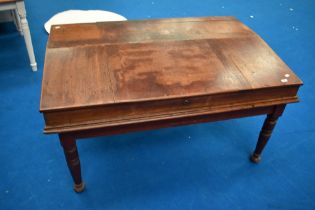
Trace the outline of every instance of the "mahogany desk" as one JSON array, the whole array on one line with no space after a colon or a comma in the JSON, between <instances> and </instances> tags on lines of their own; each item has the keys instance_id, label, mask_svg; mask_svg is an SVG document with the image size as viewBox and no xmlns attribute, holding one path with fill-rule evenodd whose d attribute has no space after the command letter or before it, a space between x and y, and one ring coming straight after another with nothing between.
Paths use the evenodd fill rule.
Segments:
<instances>
[{"instance_id":1,"label":"mahogany desk","mask_svg":"<svg viewBox=\"0 0 315 210\"><path fill-rule=\"evenodd\" d=\"M81 178L80 163L76 145L76 139L181 125L237 118L256 115L267 114L256 148L250 160L258 163L262 151L269 138L278 118L284 110L286 104L298 101L297 92L302 82L259 36L238 20L232 17L206 17L202 18L189 18L97 23L86 24L57 25L52 27L47 47L43 77L40 110L44 116L46 126L44 132L48 134L58 133L74 183L74 190L79 193L85 189Z\"/></svg>"}]
</instances>

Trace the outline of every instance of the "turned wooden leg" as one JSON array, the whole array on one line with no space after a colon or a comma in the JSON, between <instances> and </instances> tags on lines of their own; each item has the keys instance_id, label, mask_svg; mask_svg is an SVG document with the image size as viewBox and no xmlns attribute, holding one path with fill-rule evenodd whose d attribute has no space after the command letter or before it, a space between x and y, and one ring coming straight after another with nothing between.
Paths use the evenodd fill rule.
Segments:
<instances>
[{"instance_id":1,"label":"turned wooden leg","mask_svg":"<svg viewBox=\"0 0 315 210\"><path fill-rule=\"evenodd\" d=\"M75 138L70 135L60 134L59 135L60 142L64 150L64 152L67 164L71 174L74 181L74 188L75 192L80 192L84 191L84 187L85 187L84 183L82 181L81 174L81 170L79 157L77 149L76 142Z\"/></svg>"},{"instance_id":2,"label":"turned wooden leg","mask_svg":"<svg viewBox=\"0 0 315 210\"><path fill-rule=\"evenodd\" d=\"M30 32L27 19L26 18L26 12L25 8L24 1L17 1L16 4L17 11L19 18L17 21L18 21L18 24L20 24L21 31L23 32L24 38L30 61L30 64L33 71L37 71L37 64L35 58Z\"/></svg>"},{"instance_id":3,"label":"turned wooden leg","mask_svg":"<svg viewBox=\"0 0 315 210\"><path fill-rule=\"evenodd\" d=\"M13 18L14 23L21 36L23 36L23 32L22 31L20 19L18 14L17 10L13 10L12 9L11 14Z\"/></svg>"},{"instance_id":4,"label":"turned wooden leg","mask_svg":"<svg viewBox=\"0 0 315 210\"><path fill-rule=\"evenodd\" d=\"M268 114L266 119L265 120L259 136L257 144L254 152L251 156L251 158L250 158L252 162L256 163L260 162L261 158L261 154L271 136L273 130L276 124L278 119L282 114L284 110L285 106L286 105L282 105L280 106L276 106L274 111L272 114Z\"/></svg>"}]
</instances>

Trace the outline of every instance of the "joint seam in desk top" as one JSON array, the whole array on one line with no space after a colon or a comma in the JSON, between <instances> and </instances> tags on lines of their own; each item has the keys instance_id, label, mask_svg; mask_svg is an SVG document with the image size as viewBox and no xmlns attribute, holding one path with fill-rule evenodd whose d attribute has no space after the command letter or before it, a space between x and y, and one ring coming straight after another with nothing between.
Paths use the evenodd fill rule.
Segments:
<instances>
[{"instance_id":1,"label":"joint seam in desk top","mask_svg":"<svg viewBox=\"0 0 315 210\"><path fill-rule=\"evenodd\" d=\"M262 86L253 88L251 82L256 82L253 77L250 81L241 69L242 68L247 68L246 59L244 62L241 57L236 57L232 54L231 56L227 50L227 55L221 52L222 50L220 45L218 48L218 43L212 39L210 39L205 42L209 45L209 41L213 45L217 45L218 49L216 48L211 51L219 50L222 55L225 56L222 62L222 56L218 59L229 68L234 67L235 71L231 74L239 74L243 76L236 79L240 80L236 82L244 82L244 86L231 90L220 90L220 92L205 93L198 92L179 95L153 96L149 97L137 98L129 98L124 99L121 96L119 100L116 96L116 92L114 87L115 79L110 69L108 60L105 61L105 66L104 74L105 74L109 84L108 88L110 89L109 92L111 96L111 99L105 99L108 101L103 100L103 96L98 96L97 100L81 103L87 100L83 97L91 97L88 95L82 97L82 102L76 102L72 104L65 100L64 104L57 102L60 104L46 104L43 107L43 90L42 90L40 111L42 112L63 110L70 109L75 109L87 107L93 107L105 105L125 103L142 102L146 101L163 100L169 100L177 98L181 98L215 94L223 94L236 93L240 91L248 91L262 89L266 89L270 88L270 92L274 88L280 87L279 84L274 84L267 86ZM277 65L284 65L283 68L288 69L288 71L295 82L296 83L282 84L281 88L282 87L298 86L302 85L302 82L298 80L294 74L259 36L250 30L247 26L243 24L239 21L233 18L222 18L222 20L235 21L240 23L247 34L255 40L254 45L256 41L263 47L267 50L265 53L270 54L277 63ZM43 78L46 78L47 71L46 66L48 58L46 53L45 63L44 74ZM163 21L182 21L180 19L169 20L167 19ZM57 48L52 49L48 47L47 51L54 50ZM86 45L82 45L77 48L84 48ZM175 42L179 42L183 40L175 40ZM100 47L104 45L101 44L96 46ZM51 97L46 95L45 99ZM236 61L240 62L242 65L238 64ZM227 59L230 62L226 63ZM60 101L58 100L51 100L54 101ZM216 53L215 56L219 56ZM51 82L50 80L45 82ZM147 22L150 23L149 19ZM146 44L144 43L138 43L141 44ZM43 83L44 88L45 83Z\"/></svg>"}]
</instances>

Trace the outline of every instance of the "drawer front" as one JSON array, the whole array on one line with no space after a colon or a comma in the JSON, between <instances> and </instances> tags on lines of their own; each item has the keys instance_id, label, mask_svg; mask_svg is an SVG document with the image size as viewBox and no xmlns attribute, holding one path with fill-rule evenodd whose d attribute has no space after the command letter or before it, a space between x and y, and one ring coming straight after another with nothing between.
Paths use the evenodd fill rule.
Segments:
<instances>
[{"instance_id":1,"label":"drawer front","mask_svg":"<svg viewBox=\"0 0 315 210\"><path fill-rule=\"evenodd\" d=\"M150 101L142 101L91 107L82 108L74 110L64 110L44 112L44 114L46 125L45 131L47 133L66 130L76 130L82 127L93 127L94 125L106 127L111 126L166 119L223 112L246 109L263 106L267 106L295 102L298 100L296 96L298 88L294 87L290 88L288 87L284 89L282 88L270 90L242 91L235 93L223 94L207 96L208 95L173 99L166 99Z\"/></svg>"}]
</instances>

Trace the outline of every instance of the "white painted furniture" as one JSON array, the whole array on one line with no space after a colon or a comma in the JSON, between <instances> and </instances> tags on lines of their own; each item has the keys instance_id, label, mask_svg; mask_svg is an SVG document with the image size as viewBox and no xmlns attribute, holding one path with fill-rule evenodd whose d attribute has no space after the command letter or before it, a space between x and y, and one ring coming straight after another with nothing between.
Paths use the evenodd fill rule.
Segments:
<instances>
[{"instance_id":1,"label":"white painted furniture","mask_svg":"<svg viewBox=\"0 0 315 210\"><path fill-rule=\"evenodd\" d=\"M0 12L3 11L11 11L12 16L11 16L13 21L14 21L18 31L24 36L24 38L30 61L30 65L31 65L33 71L37 71L37 64L35 58L32 42L29 28L27 19L26 18L26 14L25 5L23 0L0 0Z\"/></svg>"}]
</instances>

